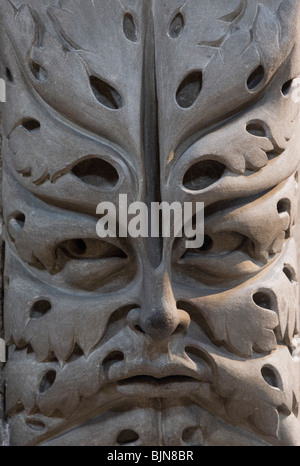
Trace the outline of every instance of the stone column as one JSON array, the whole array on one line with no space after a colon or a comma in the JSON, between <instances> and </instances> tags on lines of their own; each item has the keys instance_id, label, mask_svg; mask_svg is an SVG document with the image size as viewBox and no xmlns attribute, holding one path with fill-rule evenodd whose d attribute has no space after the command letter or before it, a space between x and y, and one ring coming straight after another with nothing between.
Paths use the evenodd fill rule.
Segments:
<instances>
[{"instance_id":1,"label":"stone column","mask_svg":"<svg viewBox=\"0 0 300 466\"><path fill-rule=\"evenodd\" d=\"M5 404L11 445L204 445L215 446L300 445L299 402L299 304L297 270L297 235L299 143L299 0L120 0L2 0L1 5L2 60L7 87L7 99L3 119L3 154L4 160L3 203L5 228L4 317L8 359L4 373L7 390ZM120 194L126 194L128 203L139 201L150 207L152 202L205 202L205 238L201 248L186 248L186 237L98 237L96 207L102 201L118 206Z\"/></svg>"}]
</instances>

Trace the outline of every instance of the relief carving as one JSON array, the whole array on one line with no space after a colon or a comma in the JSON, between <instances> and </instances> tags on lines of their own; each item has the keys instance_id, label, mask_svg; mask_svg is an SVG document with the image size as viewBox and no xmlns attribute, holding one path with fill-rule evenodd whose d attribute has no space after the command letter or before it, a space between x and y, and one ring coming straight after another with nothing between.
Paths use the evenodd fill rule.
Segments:
<instances>
[{"instance_id":1,"label":"relief carving","mask_svg":"<svg viewBox=\"0 0 300 466\"><path fill-rule=\"evenodd\" d=\"M298 205L299 127L299 105L293 96L300 71L299 50L299 2L295 0L174 0L167 2L156 0L3 0L0 7L3 69L8 89L3 119L3 213L5 226L4 327L9 356L4 371L6 386L6 416L12 445L234 445L300 445L299 396L299 301L296 230ZM201 249L185 249L185 238L98 238L96 231L96 206L103 201L118 203L119 194L127 194L129 202L205 202L205 239Z\"/></svg>"}]
</instances>

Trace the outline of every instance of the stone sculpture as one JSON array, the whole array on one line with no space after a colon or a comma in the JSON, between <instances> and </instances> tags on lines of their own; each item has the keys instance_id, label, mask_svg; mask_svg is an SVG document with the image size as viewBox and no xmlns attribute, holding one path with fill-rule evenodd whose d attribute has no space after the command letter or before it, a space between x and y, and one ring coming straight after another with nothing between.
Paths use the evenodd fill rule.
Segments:
<instances>
[{"instance_id":1,"label":"stone sculpture","mask_svg":"<svg viewBox=\"0 0 300 466\"><path fill-rule=\"evenodd\" d=\"M9 357L4 372L6 384L6 415L12 445L300 445L299 402L299 305L295 235L298 192L299 141L297 83L299 72L299 2L295 0L84 0L2 0L1 5L1 60L7 84L7 102L3 108L3 212L5 226L4 325ZM127 193L129 202L205 202L205 240L202 248L186 250L184 238L99 238L96 233L96 205L103 201L117 202L119 193Z\"/></svg>"}]
</instances>

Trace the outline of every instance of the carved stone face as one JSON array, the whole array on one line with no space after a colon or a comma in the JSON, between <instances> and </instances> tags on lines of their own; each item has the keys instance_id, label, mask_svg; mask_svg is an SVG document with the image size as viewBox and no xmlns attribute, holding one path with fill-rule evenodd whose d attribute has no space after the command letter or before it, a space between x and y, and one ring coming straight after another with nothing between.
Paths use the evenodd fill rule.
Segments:
<instances>
[{"instance_id":1,"label":"carved stone face","mask_svg":"<svg viewBox=\"0 0 300 466\"><path fill-rule=\"evenodd\" d=\"M7 102L4 114L4 213L6 238L5 293L5 331L10 350L5 372L7 387L6 402L12 445L295 445L298 441L299 362L295 356L298 331L298 286L294 235L298 192L298 111L293 80L299 73L296 15L300 14L298 0L173 0L168 2L131 0L75 0L3 0L1 7L5 51L2 58L7 80ZM129 202L205 202L205 240L202 248L186 250L184 238L98 238L96 231L96 206L102 201L118 202L118 195L127 193Z\"/></svg>"}]
</instances>

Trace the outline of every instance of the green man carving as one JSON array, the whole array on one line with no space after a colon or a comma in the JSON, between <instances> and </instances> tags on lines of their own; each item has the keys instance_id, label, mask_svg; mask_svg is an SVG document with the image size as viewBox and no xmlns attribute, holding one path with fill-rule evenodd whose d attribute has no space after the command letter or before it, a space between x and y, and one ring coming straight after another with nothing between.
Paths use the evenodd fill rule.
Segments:
<instances>
[{"instance_id":1,"label":"green man carving","mask_svg":"<svg viewBox=\"0 0 300 466\"><path fill-rule=\"evenodd\" d=\"M3 188L5 233L4 308L5 337L9 349L4 374L6 382L6 415L11 445L300 445L300 427L298 415L299 388L298 331L299 310L295 235L298 192L297 170L299 166L297 80L299 73L299 2L295 0L121 0L4 0L1 4L2 66L8 100L3 108L3 147L4 167ZM96 207L102 201L116 204L120 194L127 194L129 203L139 201L149 206L154 202L205 202L205 238L202 247L186 249L186 237L98 238Z\"/></svg>"}]
</instances>

